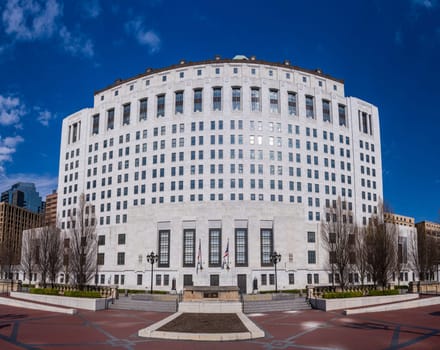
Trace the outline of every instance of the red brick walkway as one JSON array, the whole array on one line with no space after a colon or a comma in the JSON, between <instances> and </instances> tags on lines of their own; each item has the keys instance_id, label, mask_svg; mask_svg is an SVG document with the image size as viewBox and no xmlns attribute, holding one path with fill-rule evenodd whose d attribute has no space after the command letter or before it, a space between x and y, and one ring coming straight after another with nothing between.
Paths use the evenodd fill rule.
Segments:
<instances>
[{"instance_id":1,"label":"red brick walkway","mask_svg":"<svg viewBox=\"0 0 440 350\"><path fill-rule=\"evenodd\" d=\"M250 317L266 334L265 338L248 341L213 343L201 342L156 340L137 337L137 331L169 315L162 313L110 310L95 312L80 311L77 315L71 316L39 311L0 306L0 350L19 349L82 349L192 349L238 349L242 350L253 349L369 349L440 349L440 306L381 313L374 313L351 316L345 316L337 312L307 311L292 313L274 312L260 316Z\"/></svg>"}]
</instances>

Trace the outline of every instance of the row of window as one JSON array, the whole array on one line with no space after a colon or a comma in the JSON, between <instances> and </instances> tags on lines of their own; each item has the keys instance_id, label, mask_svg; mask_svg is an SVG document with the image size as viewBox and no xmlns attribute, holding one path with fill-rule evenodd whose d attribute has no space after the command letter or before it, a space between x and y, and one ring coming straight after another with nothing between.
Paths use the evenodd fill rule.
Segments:
<instances>
[{"instance_id":1,"label":"row of window","mask_svg":"<svg viewBox=\"0 0 440 350\"><path fill-rule=\"evenodd\" d=\"M250 111L258 112L262 111L261 90L259 87L251 87ZM223 87L212 87L212 111L222 111L223 107ZM280 113L280 93L278 89L269 89L269 111L272 113ZM242 111L242 87L232 87L231 98L231 107L232 111ZM203 112L204 105L203 100L204 96L202 88L197 88L193 90L193 106L192 110L194 113ZM315 97L310 95L305 95L305 117L314 119L316 117L315 106ZM180 114L184 113L184 90L179 90L174 93L174 114ZM297 115L297 94L294 92L287 92L287 110L289 115ZM156 96L156 117L165 117L166 94L160 94ZM138 101L138 120L143 121L147 120L148 114L148 98L143 98ZM332 122L331 103L329 100L322 99L322 116L324 122ZM122 125L129 125L131 121L132 109L132 103L126 103L122 105ZM347 126L346 106L342 104L338 104L338 124L342 126ZM115 126L115 107L107 110L106 126L107 130L112 130ZM100 129L100 113L92 115L92 134L98 134Z\"/></svg>"}]
</instances>

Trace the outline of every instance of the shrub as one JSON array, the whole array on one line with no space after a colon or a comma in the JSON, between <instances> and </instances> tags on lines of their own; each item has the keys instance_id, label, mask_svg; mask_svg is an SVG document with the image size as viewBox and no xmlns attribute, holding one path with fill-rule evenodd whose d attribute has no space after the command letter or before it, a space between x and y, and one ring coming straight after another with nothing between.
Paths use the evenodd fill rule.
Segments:
<instances>
[{"instance_id":1,"label":"shrub","mask_svg":"<svg viewBox=\"0 0 440 350\"><path fill-rule=\"evenodd\" d=\"M364 294L360 291L353 291L351 292L331 292L325 293L323 294L323 298L328 299L345 298L362 297L363 295Z\"/></svg>"},{"instance_id":2,"label":"shrub","mask_svg":"<svg viewBox=\"0 0 440 350\"><path fill-rule=\"evenodd\" d=\"M30 288L29 292L32 294L50 295L59 295L58 290L50 288Z\"/></svg>"},{"instance_id":3,"label":"shrub","mask_svg":"<svg viewBox=\"0 0 440 350\"><path fill-rule=\"evenodd\" d=\"M65 291L64 294L64 296L69 297L88 298L101 298L101 294L99 292L95 291Z\"/></svg>"},{"instance_id":4,"label":"shrub","mask_svg":"<svg viewBox=\"0 0 440 350\"><path fill-rule=\"evenodd\" d=\"M399 290L398 289L394 289L392 290L370 290L368 295L371 296L380 296L395 295L399 294Z\"/></svg>"}]
</instances>

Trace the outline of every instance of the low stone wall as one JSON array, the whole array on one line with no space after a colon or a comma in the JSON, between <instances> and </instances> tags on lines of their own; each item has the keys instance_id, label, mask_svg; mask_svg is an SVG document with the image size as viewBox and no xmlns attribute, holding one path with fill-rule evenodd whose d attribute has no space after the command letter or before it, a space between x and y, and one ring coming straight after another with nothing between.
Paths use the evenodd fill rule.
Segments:
<instances>
[{"instance_id":1,"label":"low stone wall","mask_svg":"<svg viewBox=\"0 0 440 350\"><path fill-rule=\"evenodd\" d=\"M10 296L14 298L37 302L45 303L49 304L56 305L78 309L81 309L94 311L106 309L106 303L107 299L103 298L98 299L69 297L59 296L46 295L32 294L17 292L11 292Z\"/></svg>"},{"instance_id":2,"label":"low stone wall","mask_svg":"<svg viewBox=\"0 0 440 350\"><path fill-rule=\"evenodd\" d=\"M440 295L440 283L438 282L429 282L431 281L424 282L420 281L418 282L410 282L409 287L409 291L411 292L423 294L431 294Z\"/></svg>"},{"instance_id":3,"label":"low stone wall","mask_svg":"<svg viewBox=\"0 0 440 350\"><path fill-rule=\"evenodd\" d=\"M19 291L21 288L21 283L17 280L0 280L0 293L8 293L11 291Z\"/></svg>"},{"instance_id":4,"label":"low stone wall","mask_svg":"<svg viewBox=\"0 0 440 350\"><path fill-rule=\"evenodd\" d=\"M362 307L366 306L404 301L411 300L419 298L419 294L405 294L401 295L381 296L356 297L356 298L323 299L321 298L313 298L309 299L310 303L313 308L328 311L343 309Z\"/></svg>"},{"instance_id":5,"label":"low stone wall","mask_svg":"<svg viewBox=\"0 0 440 350\"><path fill-rule=\"evenodd\" d=\"M213 301L191 301L183 302L179 303L179 312L200 313L236 313L242 311L242 306L241 302L220 301L216 301L212 300Z\"/></svg>"}]
</instances>

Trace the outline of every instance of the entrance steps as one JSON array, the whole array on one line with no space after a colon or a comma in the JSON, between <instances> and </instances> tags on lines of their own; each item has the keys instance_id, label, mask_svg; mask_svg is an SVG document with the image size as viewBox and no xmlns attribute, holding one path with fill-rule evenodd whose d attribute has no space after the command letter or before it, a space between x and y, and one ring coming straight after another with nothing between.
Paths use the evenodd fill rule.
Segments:
<instances>
[{"instance_id":1,"label":"entrance steps","mask_svg":"<svg viewBox=\"0 0 440 350\"><path fill-rule=\"evenodd\" d=\"M247 314L252 313L258 313L276 311L289 311L310 310L311 307L308 301L303 297L296 297L296 298L277 300L263 300L259 301L255 300L243 301L243 312Z\"/></svg>"},{"instance_id":2,"label":"entrance steps","mask_svg":"<svg viewBox=\"0 0 440 350\"><path fill-rule=\"evenodd\" d=\"M129 296L119 296L119 299L115 299L114 302L109 304L109 309L126 310L148 311L157 312L168 312L173 313L177 311L177 301L163 301L151 300L133 299Z\"/></svg>"}]
</instances>

